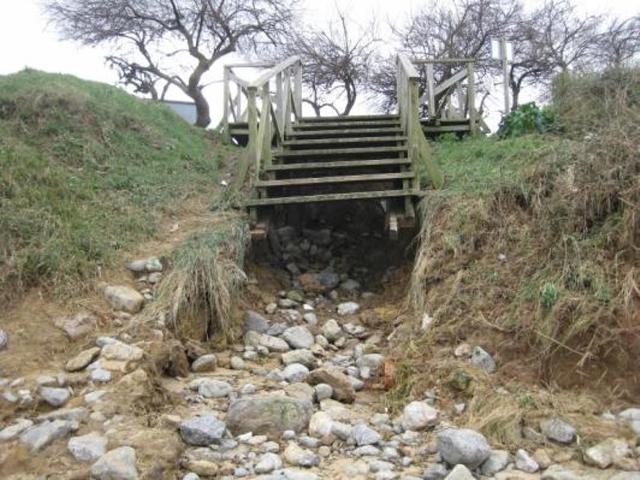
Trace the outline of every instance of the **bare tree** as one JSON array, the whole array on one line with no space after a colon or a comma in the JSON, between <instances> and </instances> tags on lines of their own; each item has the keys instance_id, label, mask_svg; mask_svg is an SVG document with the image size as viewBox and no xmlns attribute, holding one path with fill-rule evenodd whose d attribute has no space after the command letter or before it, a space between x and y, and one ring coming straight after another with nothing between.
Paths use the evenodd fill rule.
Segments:
<instances>
[{"instance_id":1,"label":"bare tree","mask_svg":"<svg viewBox=\"0 0 640 480\"><path fill-rule=\"evenodd\" d=\"M272 53L274 57L280 58L292 55L300 55L304 66L303 75L303 83L307 91L307 97L302 101L312 107L316 115L320 116L324 109L332 110L336 115L343 116L348 115L355 104L360 90L368 76L376 42L376 30L374 21L369 22L366 26L362 27L349 20L342 11L337 10L336 18L328 23L327 28L321 29L308 25L292 30L276 47Z\"/></svg>"},{"instance_id":2,"label":"bare tree","mask_svg":"<svg viewBox=\"0 0 640 480\"><path fill-rule=\"evenodd\" d=\"M591 15L581 16L576 12L575 7L569 0L548 0L519 21L510 38L514 46L514 59L509 68L509 86L512 96L512 109L519 105L519 96L524 86L546 84L557 72L572 69L583 69L593 67L595 60L599 41L598 29L602 21L602 17Z\"/></svg>"},{"instance_id":3,"label":"bare tree","mask_svg":"<svg viewBox=\"0 0 640 480\"><path fill-rule=\"evenodd\" d=\"M640 15L626 19L615 19L611 20L604 30L598 37L597 51L595 53L597 59L602 66L609 67L619 68L638 60L640 53Z\"/></svg>"},{"instance_id":4,"label":"bare tree","mask_svg":"<svg viewBox=\"0 0 640 480\"><path fill-rule=\"evenodd\" d=\"M512 30L519 20L521 12L521 6L518 0L456 0L452 2L446 2L442 0L432 0L400 25L391 25L400 51L411 56L434 59L443 58L475 58L477 63L476 71L479 80L494 73L497 67L491 60L490 42L492 38L505 35ZM388 111L395 102L395 98L388 96L395 91L395 64L391 58L384 61L376 62L378 66L371 75L371 90L381 98L382 106ZM450 64L435 64L434 77L437 82L442 82L455 74L460 65ZM444 95L435 99L438 104Z\"/></svg>"},{"instance_id":5,"label":"bare tree","mask_svg":"<svg viewBox=\"0 0 640 480\"><path fill-rule=\"evenodd\" d=\"M295 0L46 0L46 12L63 37L90 46L106 44L114 48L115 52L107 60L119 69L121 81L129 84L142 93L156 94L155 81L159 79L179 89L195 102L197 113L196 126L205 127L211 122L208 102L203 94L203 78L217 60L229 53L267 41L273 41L285 30L291 18Z\"/></svg>"}]
</instances>

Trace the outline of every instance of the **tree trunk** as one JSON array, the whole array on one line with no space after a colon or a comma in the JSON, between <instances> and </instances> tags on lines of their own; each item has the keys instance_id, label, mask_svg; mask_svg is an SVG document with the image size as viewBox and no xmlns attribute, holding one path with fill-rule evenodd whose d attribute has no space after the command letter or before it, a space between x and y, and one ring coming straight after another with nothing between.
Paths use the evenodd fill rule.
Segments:
<instances>
[{"instance_id":1,"label":"tree trunk","mask_svg":"<svg viewBox=\"0 0 640 480\"><path fill-rule=\"evenodd\" d=\"M196 110L196 120L195 125L202 128L206 128L210 124L211 120L210 115L210 108L208 102L202 93L201 89L197 88L194 90L189 90L189 95L193 100L195 104Z\"/></svg>"}]
</instances>

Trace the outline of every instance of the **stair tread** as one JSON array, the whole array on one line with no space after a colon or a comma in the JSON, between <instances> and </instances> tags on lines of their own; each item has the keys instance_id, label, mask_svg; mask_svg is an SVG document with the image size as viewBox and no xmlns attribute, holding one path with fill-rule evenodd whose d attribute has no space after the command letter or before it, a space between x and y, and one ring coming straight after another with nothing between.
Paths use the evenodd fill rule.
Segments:
<instances>
[{"instance_id":1,"label":"stair tread","mask_svg":"<svg viewBox=\"0 0 640 480\"><path fill-rule=\"evenodd\" d=\"M392 135L398 133L402 133L402 129L399 127L387 127L385 128L374 128L352 129L348 128L331 130L322 130L294 131L286 135L289 137L300 137L321 136L340 135L359 134L357 135L366 134L387 134Z\"/></svg>"},{"instance_id":2,"label":"stair tread","mask_svg":"<svg viewBox=\"0 0 640 480\"><path fill-rule=\"evenodd\" d=\"M367 120L380 120L399 119L399 115L395 114L383 114L377 115L359 115L337 116L315 117L304 117L300 120L303 122L331 122L342 121L347 122Z\"/></svg>"},{"instance_id":3,"label":"stair tread","mask_svg":"<svg viewBox=\"0 0 640 480\"><path fill-rule=\"evenodd\" d=\"M391 166L397 165L398 166L411 164L411 160L407 158L402 159L388 159L366 160L348 160L329 162L309 162L301 163L281 164L273 165L266 167L266 171L283 171L305 169L339 168L360 167Z\"/></svg>"},{"instance_id":4,"label":"stair tread","mask_svg":"<svg viewBox=\"0 0 640 480\"><path fill-rule=\"evenodd\" d=\"M323 127L334 127L338 128L346 126L352 127L356 126L378 126L385 125L396 126L400 125L400 121L397 119L390 119L388 120L355 121L343 122L304 122L293 124L293 130L298 131L301 129L305 129Z\"/></svg>"},{"instance_id":5,"label":"stair tread","mask_svg":"<svg viewBox=\"0 0 640 480\"><path fill-rule=\"evenodd\" d=\"M325 149L301 150L290 150L274 153L274 157L289 157L308 156L329 155L344 154L367 153L396 152L405 152L408 150L407 146L388 146L386 147L376 147L354 148Z\"/></svg>"},{"instance_id":6,"label":"stair tread","mask_svg":"<svg viewBox=\"0 0 640 480\"><path fill-rule=\"evenodd\" d=\"M415 190L385 190L383 191L353 192L316 195L281 197L256 199L252 199L247 202L247 206L263 206L300 203L327 202L332 201L362 199L389 198L395 198L411 196L419 196L421 193Z\"/></svg>"},{"instance_id":7,"label":"stair tread","mask_svg":"<svg viewBox=\"0 0 640 480\"><path fill-rule=\"evenodd\" d=\"M284 146L293 146L308 145L325 144L338 143L336 144L351 143L361 143L370 142L374 143L379 142L403 142L407 140L407 136L381 136L379 137L358 137L336 138L311 139L299 140L288 140L283 143Z\"/></svg>"},{"instance_id":8,"label":"stair tread","mask_svg":"<svg viewBox=\"0 0 640 480\"><path fill-rule=\"evenodd\" d=\"M400 172L398 173L384 173L368 174L350 175L319 177L314 177L274 180L266 180L256 182L256 187L260 188L269 187L290 186L311 185L333 183L352 183L374 181L399 180L415 178L414 172Z\"/></svg>"}]
</instances>

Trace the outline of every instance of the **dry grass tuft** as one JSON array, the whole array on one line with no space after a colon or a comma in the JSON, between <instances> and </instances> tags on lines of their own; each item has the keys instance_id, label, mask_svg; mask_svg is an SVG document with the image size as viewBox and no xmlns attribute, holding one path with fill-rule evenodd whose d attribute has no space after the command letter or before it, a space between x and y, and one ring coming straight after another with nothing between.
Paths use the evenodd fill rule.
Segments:
<instances>
[{"instance_id":1,"label":"dry grass tuft","mask_svg":"<svg viewBox=\"0 0 640 480\"><path fill-rule=\"evenodd\" d=\"M212 226L191 236L175 251L172 261L172 270L161 283L157 300L152 310L152 315L164 314L169 326L179 338L190 338L198 340L207 340L218 334L229 339L235 330L233 308L246 279L243 269L244 254L248 243L248 228L242 217L236 214L222 213Z\"/></svg>"}]
</instances>

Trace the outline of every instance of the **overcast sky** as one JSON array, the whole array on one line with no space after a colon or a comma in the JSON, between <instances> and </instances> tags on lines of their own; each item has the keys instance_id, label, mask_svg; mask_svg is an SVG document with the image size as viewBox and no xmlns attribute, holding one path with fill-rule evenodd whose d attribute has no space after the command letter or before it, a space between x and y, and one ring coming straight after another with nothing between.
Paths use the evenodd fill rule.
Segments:
<instances>
[{"instance_id":1,"label":"overcast sky","mask_svg":"<svg viewBox=\"0 0 640 480\"><path fill-rule=\"evenodd\" d=\"M16 72L26 67L52 72L68 73L87 79L115 84L117 77L103 62L107 50L83 48L71 43L59 41L55 32L48 25L39 5L42 0L4 0L0 17L0 75ZM327 9L333 9L335 4L353 20L369 18L374 13L383 26L387 19L401 20L424 2L421 0L305 0L310 17L320 22L328 17ZM607 14L626 17L638 13L637 0L574 0L581 12L595 14ZM218 121L216 113L220 111L220 87L213 85L205 91L212 104L214 121ZM220 64L211 74L214 79L221 78ZM500 105L500 95L497 91L492 105ZM535 5L535 0L525 0L525 5ZM169 97L184 99L174 91Z\"/></svg>"}]
</instances>

